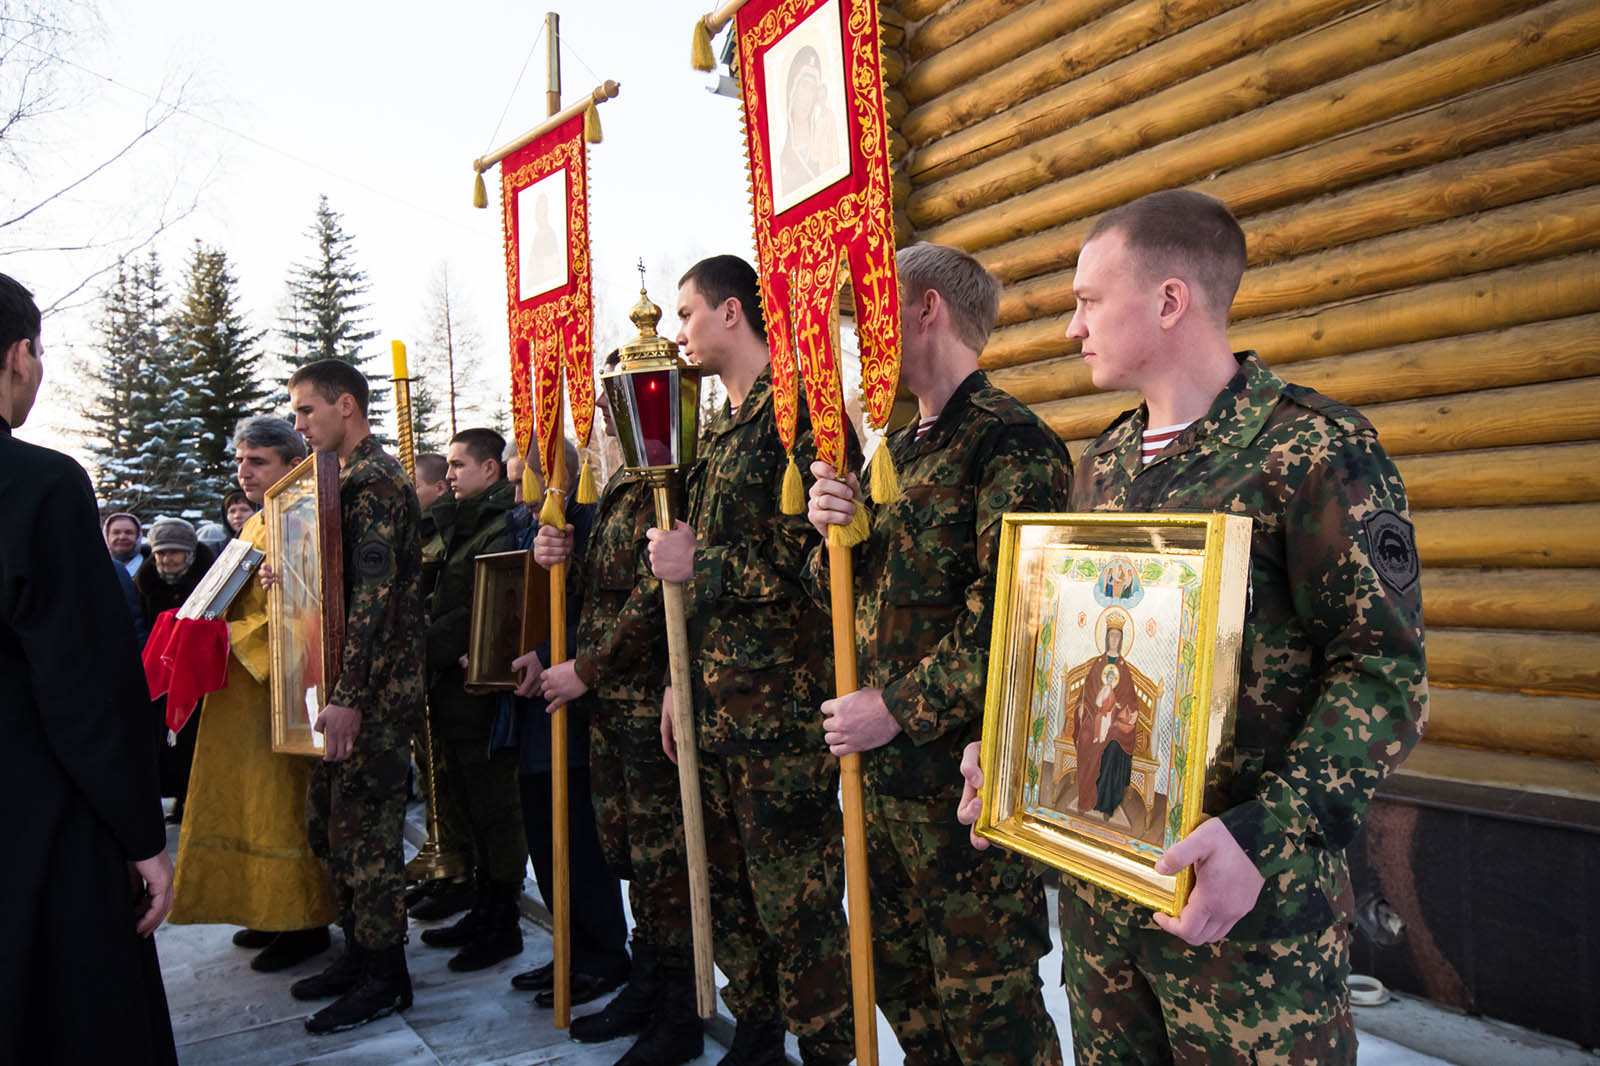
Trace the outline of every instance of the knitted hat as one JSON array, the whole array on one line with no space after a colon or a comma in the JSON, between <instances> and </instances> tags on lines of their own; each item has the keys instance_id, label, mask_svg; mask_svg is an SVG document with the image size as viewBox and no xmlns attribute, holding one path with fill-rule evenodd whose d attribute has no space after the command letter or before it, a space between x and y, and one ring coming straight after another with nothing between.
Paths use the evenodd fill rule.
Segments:
<instances>
[{"instance_id":1,"label":"knitted hat","mask_svg":"<svg viewBox=\"0 0 1600 1066\"><path fill-rule=\"evenodd\" d=\"M143 528L142 524L135 514L119 511L108 514L102 522L102 532L106 532L113 521L121 519L125 519L133 522L136 528L136 535L142 532Z\"/></svg>"},{"instance_id":2,"label":"knitted hat","mask_svg":"<svg viewBox=\"0 0 1600 1066\"><path fill-rule=\"evenodd\" d=\"M197 536L194 526L182 518L165 517L156 520L150 528L148 540L153 551L170 550L174 549L194 553L197 541Z\"/></svg>"}]
</instances>

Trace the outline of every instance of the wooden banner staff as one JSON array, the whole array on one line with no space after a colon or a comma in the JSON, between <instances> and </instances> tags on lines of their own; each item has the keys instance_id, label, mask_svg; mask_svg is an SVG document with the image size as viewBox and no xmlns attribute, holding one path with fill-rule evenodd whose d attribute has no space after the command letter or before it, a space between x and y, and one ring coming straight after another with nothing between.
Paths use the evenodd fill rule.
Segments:
<instances>
[{"instance_id":1,"label":"wooden banner staff","mask_svg":"<svg viewBox=\"0 0 1600 1066\"><path fill-rule=\"evenodd\" d=\"M608 79L592 90L582 99L564 109L552 110L549 118L505 145L473 160L472 165L475 172L474 207L487 208L487 194L482 175L487 170L514 152L526 146L582 112L586 115L586 141L597 143L600 137L594 106L619 96L620 86L618 82Z\"/></svg>"},{"instance_id":2,"label":"wooden banner staff","mask_svg":"<svg viewBox=\"0 0 1600 1066\"><path fill-rule=\"evenodd\" d=\"M716 63L710 47L711 39L725 27L747 0L729 0L718 9L701 17L696 23L693 34L691 57L692 64L696 70L707 72L714 70Z\"/></svg>"}]
</instances>

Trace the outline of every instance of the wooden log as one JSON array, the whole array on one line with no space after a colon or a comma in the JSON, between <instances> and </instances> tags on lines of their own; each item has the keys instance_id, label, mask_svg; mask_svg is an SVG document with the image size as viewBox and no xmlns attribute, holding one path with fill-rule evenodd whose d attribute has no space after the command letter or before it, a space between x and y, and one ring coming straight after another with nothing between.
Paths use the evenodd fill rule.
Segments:
<instances>
[{"instance_id":1,"label":"wooden log","mask_svg":"<svg viewBox=\"0 0 1600 1066\"><path fill-rule=\"evenodd\" d=\"M920 61L987 27L1002 18L1030 4L1033 0L967 0L947 5L930 15L910 33L907 45L908 59Z\"/></svg>"},{"instance_id":2,"label":"wooden log","mask_svg":"<svg viewBox=\"0 0 1600 1066\"><path fill-rule=\"evenodd\" d=\"M885 101L887 122L890 127L897 132L908 109L908 105L903 94L886 83L885 94Z\"/></svg>"},{"instance_id":3,"label":"wooden log","mask_svg":"<svg viewBox=\"0 0 1600 1066\"><path fill-rule=\"evenodd\" d=\"M1302 313L1236 323L1229 330L1234 349L1255 349L1274 366L1354 352L1480 332L1600 311L1600 254L1586 253L1437 283L1401 292L1351 301ZM1078 343L1065 339L1066 315L995 331L979 360L990 372L992 382L1027 403L1089 393L1093 388L1087 368L1076 354Z\"/></svg>"},{"instance_id":4,"label":"wooden log","mask_svg":"<svg viewBox=\"0 0 1600 1066\"><path fill-rule=\"evenodd\" d=\"M1421 580L1425 618L1431 639L1433 627L1534 629L1600 633L1600 571L1592 569L1547 569L1519 568L1471 569L1425 567Z\"/></svg>"},{"instance_id":5,"label":"wooden log","mask_svg":"<svg viewBox=\"0 0 1600 1066\"><path fill-rule=\"evenodd\" d=\"M994 159L925 185L914 194L910 209L914 223L927 227L1090 169L1142 149L1218 124L1317 87L1360 77L1382 78L1383 63L1483 24L1504 11L1504 0L1387 0L1364 11L1250 53L1220 67L1122 105ZM1250 139L1231 147L1249 151Z\"/></svg>"},{"instance_id":6,"label":"wooden log","mask_svg":"<svg viewBox=\"0 0 1600 1066\"><path fill-rule=\"evenodd\" d=\"M1554 0L1536 10L1466 32L1219 123L1203 126L1168 143L1161 171L1145 171L1138 187L1120 189L1114 203L1153 189L1179 185L1461 95L1593 50L1600 45L1600 7L1587 0ZM988 247L1107 207L1088 198L1077 180L1060 180L1169 138L1186 111L1215 107L1211 100L1179 92L1169 100L1159 93L1015 153L1027 168L1026 181L1057 179L974 211L970 207L988 194L984 167L954 178L940 195L938 213L964 212L949 221L929 226L932 186L913 196L912 221L925 228L924 238L969 249ZM1153 114L1151 104L1160 103L1166 110Z\"/></svg>"},{"instance_id":7,"label":"wooden log","mask_svg":"<svg viewBox=\"0 0 1600 1066\"><path fill-rule=\"evenodd\" d=\"M1392 456L1445 452L1482 448L1600 439L1600 378L1585 378L1572 381L1489 390L1369 406L1363 411L1378 431L1380 441Z\"/></svg>"},{"instance_id":8,"label":"wooden log","mask_svg":"<svg viewBox=\"0 0 1600 1066\"><path fill-rule=\"evenodd\" d=\"M1600 185L1600 121L1476 155L1388 181L1242 220L1246 233L1250 270L1232 312L1236 319L1268 312L1251 304L1284 283L1258 265L1405 231L1404 237L1391 237L1391 245L1364 245L1351 249L1352 257L1381 258L1397 249L1416 265L1425 236L1417 231L1426 225L1575 190L1592 211L1594 187ZM1069 313L1074 305L1071 288L1072 270L1066 269L1003 288L997 321L1003 326L1048 314ZM1571 231L1558 235L1544 227L1555 221L1538 205L1528 208L1535 217L1489 216L1460 224L1455 232L1429 232L1440 245L1460 247L1493 240L1479 229L1528 225L1538 235L1575 243ZM1069 225L1078 238L1071 252L1074 261L1089 222ZM1426 252L1429 266L1442 266L1446 250ZM1497 264L1472 259L1467 265L1481 271ZM1397 287L1394 283L1365 287L1363 291ZM1541 247L1541 259L1553 253ZM1434 270L1435 277L1452 271Z\"/></svg>"},{"instance_id":9,"label":"wooden log","mask_svg":"<svg viewBox=\"0 0 1600 1066\"><path fill-rule=\"evenodd\" d=\"M1429 718L1425 730L1426 742L1469 746L1493 751L1589 760L1600 759L1600 701L1572 696L1539 696L1430 685ZM1432 665L1434 631L1428 633L1430 669Z\"/></svg>"},{"instance_id":10,"label":"wooden log","mask_svg":"<svg viewBox=\"0 0 1600 1066\"><path fill-rule=\"evenodd\" d=\"M901 15L908 20L915 21L927 18L946 6L947 0L898 0L897 7Z\"/></svg>"},{"instance_id":11,"label":"wooden log","mask_svg":"<svg viewBox=\"0 0 1600 1066\"><path fill-rule=\"evenodd\" d=\"M903 54L893 49L885 49L881 51L882 73L885 85L903 85L906 71L906 64Z\"/></svg>"},{"instance_id":12,"label":"wooden log","mask_svg":"<svg viewBox=\"0 0 1600 1066\"><path fill-rule=\"evenodd\" d=\"M1016 56L1081 26L1120 4L1124 0L1036 0L1027 7L990 23L977 32L918 62L909 70L901 88L914 106L955 87L978 78Z\"/></svg>"},{"instance_id":13,"label":"wooden log","mask_svg":"<svg viewBox=\"0 0 1600 1066\"><path fill-rule=\"evenodd\" d=\"M1561 567L1600 567L1600 503L1522 507L1472 508L1414 511L1418 552L1425 568L1449 566Z\"/></svg>"},{"instance_id":14,"label":"wooden log","mask_svg":"<svg viewBox=\"0 0 1600 1066\"><path fill-rule=\"evenodd\" d=\"M1513 447L1404 457L1396 461L1407 487L1408 500L1412 508L1521 505L1563 503L1600 502L1600 441ZM1600 614L1595 621L1600 628Z\"/></svg>"},{"instance_id":15,"label":"wooden log","mask_svg":"<svg viewBox=\"0 0 1600 1066\"><path fill-rule=\"evenodd\" d=\"M918 147L917 174L920 185L937 181L1110 110L1322 24L1359 3L1348 0L1256 0L1177 5L1137 0L1080 29L1015 59L980 80L933 99L910 113L905 132Z\"/></svg>"},{"instance_id":16,"label":"wooden log","mask_svg":"<svg viewBox=\"0 0 1600 1066\"><path fill-rule=\"evenodd\" d=\"M1600 55L1593 55L1544 69L1420 113L1383 122L1200 180L1190 187L1222 199L1242 219L1262 211L1311 199L1398 172L1426 173L1429 166L1600 116ZM979 251L978 258L1003 281L1014 281L1073 264L1093 218L1083 217ZM1089 213L1146 192L1150 173L1163 173L1168 145L1118 161L1073 179Z\"/></svg>"},{"instance_id":17,"label":"wooden log","mask_svg":"<svg viewBox=\"0 0 1600 1066\"><path fill-rule=\"evenodd\" d=\"M1452 781L1589 800L1600 800L1600 765L1585 761L1469 749L1431 742L1425 737L1424 742L1415 748L1398 772L1408 776Z\"/></svg>"},{"instance_id":18,"label":"wooden log","mask_svg":"<svg viewBox=\"0 0 1600 1066\"><path fill-rule=\"evenodd\" d=\"M1472 630L1428 627L1426 641L1429 678L1441 684L1512 690L1531 694L1589 696L1600 696L1600 634L1496 629Z\"/></svg>"}]
</instances>

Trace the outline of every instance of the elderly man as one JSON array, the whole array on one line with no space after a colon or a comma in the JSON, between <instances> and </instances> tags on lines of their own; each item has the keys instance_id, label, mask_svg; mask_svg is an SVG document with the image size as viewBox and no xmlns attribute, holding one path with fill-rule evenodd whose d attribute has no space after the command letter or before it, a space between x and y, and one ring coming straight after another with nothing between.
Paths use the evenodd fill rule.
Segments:
<instances>
[{"instance_id":1,"label":"elderly man","mask_svg":"<svg viewBox=\"0 0 1600 1066\"><path fill-rule=\"evenodd\" d=\"M193 802L180 837L173 923L224 923L246 927L234 936L235 945L263 948L250 964L261 972L279 971L325 951L330 943L327 925L337 917L327 874L312 852L304 828L309 764L303 757L274 754L271 746L267 596L261 581L253 576L228 608L229 652L226 687L206 697L196 739L190 786ZM266 491L306 456L304 439L280 418L262 415L244 419L234 436L238 479L248 503L260 506ZM266 550L265 512L256 512L244 523L239 536L260 550Z\"/></svg>"},{"instance_id":2,"label":"elderly man","mask_svg":"<svg viewBox=\"0 0 1600 1066\"><path fill-rule=\"evenodd\" d=\"M143 715L148 696L129 618L121 604L110 558L99 546L94 499L87 474L67 456L13 439L33 405L43 373L40 314L26 288L0 273L0 719L6 734L7 771L0 780L0 807L16 813L7 830L7 871L0 893L0 1062L117 1063L123 1066L166 1066L177 1061L152 933L171 906L172 862L167 856L156 783L154 736Z\"/></svg>"}]
</instances>

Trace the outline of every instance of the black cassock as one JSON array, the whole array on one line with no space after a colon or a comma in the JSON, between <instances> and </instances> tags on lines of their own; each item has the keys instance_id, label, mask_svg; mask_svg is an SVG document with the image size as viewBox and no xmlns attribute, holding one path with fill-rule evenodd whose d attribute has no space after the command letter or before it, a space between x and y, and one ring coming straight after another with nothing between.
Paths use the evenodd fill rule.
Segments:
<instances>
[{"instance_id":1,"label":"black cassock","mask_svg":"<svg viewBox=\"0 0 1600 1066\"><path fill-rule=\"evenodd\" d=\"M154 855L165 847L148 698L129 612L98 529L94 498L85 471L66 456L16 440L0 419L0 728L5 759L0 781L5 867L0 876L0 1063L142 1066L177 1062L154 942L135 933L135 902L125 864Z\"/></svg>"}]
</instances>

